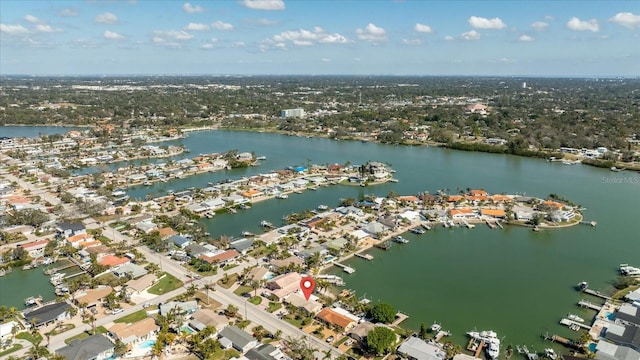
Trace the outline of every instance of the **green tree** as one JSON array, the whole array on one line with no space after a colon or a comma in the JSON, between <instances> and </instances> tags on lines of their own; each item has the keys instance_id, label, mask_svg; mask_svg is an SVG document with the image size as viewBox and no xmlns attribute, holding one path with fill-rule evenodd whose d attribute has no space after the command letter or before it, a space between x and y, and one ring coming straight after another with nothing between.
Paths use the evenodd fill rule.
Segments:
<instances>
[{"instance_id":1,"label":"green tree","mask_svg":"<svg viewBox=\"0 0 640 360\"><path fill-rule=\"evenodd\" d=\"M426 323L421 323L419 333L419 337L422 339L426 339L427 335L427 328L425 324Z\"/></svg>"},{"instance_id":2,"label":"green tree","mask_svg":"<svg viewBox=\"0 0 640 360\"><path fill-rule=\"evenodd\" d=\"M382 355L386 352L392 348L396 341L396 336L394 332L390 329L386 327L381 326L377 326L369 332L366 338L367 347L369 351L377 355Z\"/></svg>"},{"instance_id":3,"label":"green tree","mask_svg":"<svg viewBox=\"0 0 640 360\"><path fill-rule=\"evenodd\" d=\"M391 305L386 303L378 303L371 308L370 312L370 316L377 322L387 323L391 323L395 318L396 312L395 308Z\"/></svg>"}]
</instances>

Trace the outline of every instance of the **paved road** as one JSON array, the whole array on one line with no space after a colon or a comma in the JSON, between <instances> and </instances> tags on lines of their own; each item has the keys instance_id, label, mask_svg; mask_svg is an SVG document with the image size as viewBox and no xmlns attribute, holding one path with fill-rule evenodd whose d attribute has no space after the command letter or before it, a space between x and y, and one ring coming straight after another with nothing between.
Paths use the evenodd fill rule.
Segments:
<instances>
[{"instance_id":1,"label":"paved road","mask_svg":"<svg viewBox=\"0 0 640 360\"><path fill-rule=\"evenodd\" d=\"M44 189L38 189L33 183L29 183L14 175L7 172L4 172L2 175L9 181L17 183L22 189L26 189L30 191L31 195L38 195L44 200L50 203L55 206L61 203L61 200Z\"/></svg>"}]
</instances>

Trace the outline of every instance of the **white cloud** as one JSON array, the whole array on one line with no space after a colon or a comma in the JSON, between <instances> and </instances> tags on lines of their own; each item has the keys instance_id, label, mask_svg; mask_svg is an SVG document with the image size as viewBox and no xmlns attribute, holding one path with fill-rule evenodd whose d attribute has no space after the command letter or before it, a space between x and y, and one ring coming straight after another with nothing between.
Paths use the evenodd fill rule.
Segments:
<instances>
[{"instance_id":1,"label":"white cloud","mask_svg":"<svg viewBox=\"0 0 640 360\"><path fill-rule=\"evenodd\" d=\"M230 31L234 29L234 27L232 24L223 22L224 21L217 21L211 24L212 27L216 29L226 31Z\"/></svg>"},{"instance_id":2,"label":"white cloud","mask_svg":"<svg viewBox=\"0 0 640 360\"><path fill-rule=\"evenodd\" d=\"M234 42L231 46L237 48L241 47L245 47L247 45L243 42L239 41L238 42Z\"/></svg>"},{"instance_id":3,"label":"white cloud","mask_svg":"<svg viewBox=\"0 0 640 360\"><path fill-rule=\"evenodd\" d=\"M209 30L209 26L207 24L197 23L190 23L183 29L190 31L204 31Z\"/></svg>"},{"instance_id":4,"label":"white cloud","mask_svg":"<svg viewBox=\"0 0 640 360\"><path fill-rule=\"evenodd\" d=\"M41 32L47 33L62 32L62 30L57 28L53 28L49 25L45 24L37 24L35 28L36 31Z\"/></svg>"},{"instance_id":5,"label":"white cloud","mask_svg":"<svg viewBox=\"0 0 640 360\"><path fill-rule=\"evenodd\" d=\"M152 42L157 44L164 43L165 41L165 39L161 37L152 37Z\"/></svg>"},{"instance_id":6,"label":"white cloud","mask_svg":"<svg viewBox=\"0 0 640 360\"><path fill-rule=\"evenodd\" d=\"M103 36L105 39L114 40L121 40L125 39L125 36L121 34L107 30L106 30L103 35Z\"/></svg>"},{"instance_id":7,"label":"white cloud","mask_svg":"<svg viewBox=\"0 0 640 360\"><path fill-rule=\"evenodd\" d=\"M417 46L422 44L422 41L419 39L403 39L401 40L404 45Z\"/></svg>"},{"instance_id":8,"label":"white cloud","mask_svg":"<svg viewBox=\"0 0 640 360\"><path fill-rule=\"evenodd\" d=\"M259 25L266 26L276 25L278 23L277 21L264 18L260 18L262 19L259 19L255 22Z\"/></svg>"},{"instance_id":9,"label":"white cloud","mask_svg":"<svg viewBox=\"0 0 640 360\"><path fill-rule=\"evenodd\" d=\"M302 29L294 31L286 31L273 36L272 39L275 43L283 43L288 41L297 46L309 46L315 43L330 44L341 44L349 42L347 38L338 33L331 34L326 32L325 30L319 27L316 27L312 30Z\"/></svg>"},{"instance_id":10,"label":"white cloud","mask_svg":"<svg viewBox=\"0 0 640 360\"><path fill-rule=\"evenodd\" d=\"M524 34L526 35L521 35L518 39L518 41L523 42L531 42L535 40L535 38L531 36Z\"/></svg>"},{"instance_id":11,"label":"white cloud","mask_svg":"<svg viewBox=\"0 0 640 360\"><path fill-rule=\"evenodd\" d=\"M187 13L199 13L204 12L204 8L200 6L194 6L187 2L188 3L183 4L182 9Z\"/></svg>"},{"instance_id":12,"label":"white cloud","mask_svg":"<svg viewBox=\"0 0 640 360\"><path fill-rule=\"evenodd\" d=\"M545 20L552 21L556 19L552 16L548 15L547 15L544 17Z\"/></svg>"},{"instance_id":13,"label":"white cloud","mask_svg":"<svg viewBox=\"0 0 640 360\"><path fill-rule=\"evenodd\" d=\"M383 42L387 39L385 29L379 27L372 23L369 23L364 29L358 28L356 32L359 39L364 41L376 43Z\"/></svg>"},{"instance_id":14,"label":"white cloud","mask_svg":"<svg viewBox=\"0 0 640 360\"><path fill-rule=\"evenodd\" d=\"M179 41L191 40L195 36L185 31L179 30L157 30L153 32L155 38L162 39L163 41L168 38Z\"/></svg>"},{"instance_id":15,"label":"white cloud","mask_svg":"<svg viewBox=\"0 0 640 360\"><path fill-rule=\"evenodd\" d=\"M497 60L500 62L505 63L515 63L515 60L508 58L501 58Z\"/></svg>"},{"instance_id":16,"label":"white cloud","mask_svg":"<svg viewBox=\"0 0 640 360\"><path fill-rule=\"evenodd\" d=\"M481 29L504 29L507 25L499 18L488 19L481 17L471 16L468 20L469 24L474 28Z\"/></svg>"},{"instance_id":17,"label":"white cloud","mask_svg":"<svg viewBox=\"0 0 640 360\"><path fill-rule=\"evenodd\" d=\"M109 24L113 24L118 22L118 19L116 15L112 13L108 12L102 14L100 14L95 17L94 21L97 23Z\"/></svg>"},{"instance_id":18,"label":"white cloud","mask_svg":"<svg viewBox=\"0 0 640 360\"><path fill-rule=\"evenodd\" d=\"M30 23L35 24L41 23L41 20L33 15L28 14L24 16L24 20Z\"/></svg>"},{"instance_id":19,"label":"white cloud","mask_svg":"<svg viewBox=\"0 0 640 360\"><path fill-rule=\"evenodd\" d=\"M448 35L443 38L447 41L452 41L456 39L453 36L449 35Z\"/></svg>"},{"instance_id":20,"label":"white cloud","mask_svg":"<svg viewBox=\"0 0 640 360\"><path fill-rule=\"evenodd\" d=\"M465 32L461 34L461 37L465 40L478 40L481 38L481 34L474 30L470 30L472 31Z\"/></svg>"},{"instance_id":21,"label":"white cloud","mask_svg":"<svg viewBox=\"0 0 640 360\"><path fill-rule=\"evenodd\" d=\"M593 19L584 21L581 20L576 17L572 17L566 24L567 28L574 31L586 31L599 32L599 24L597 19Z\"/></svg>"},{"instance_id":22,"label":"white cloud","mask_svg":"<svg viewBox=\"0 0 640 360\"><path fill-rule=\"evenodd\" d=\"M0 32L9 34L10 35L17 35L30 33L28 29L21 25L12 25L4 24L0 23Z\"/></svg>"},{"instance_id":23,"label":"white cloud","mask_svg":"<svg viewBox=\"0 0 640 360\"><path fill-rule=\"evenodd\" d=\"M210 49L214 48L215 45L211 43L208 43L201 45L201 48L204 49Z\"/></svg>"},{"instance_id":24,"label":"white cloud","mask_svg":"<svg viewBox=\"0 0 640 360\"><path fill-rule=\"evenodd\" d=\"M416 32L427 33L432 33L432 28L428 25L417 23L416 23L414 27L414 29Z\"/></svg>"},{"instance_id":25,"label":"white cloud","mask_svg":"<svg viewBox=\"0 0 640 360\"><path fill-rule=\"evenodd\" d=\"M541 21L537 21L533 23L530 26L536 30L541 31L546 29L549 25L548 23Z\"/></svg>"},{"instance_id":26,"label":"white cloud","mask_svg":"<svg viewBox=\"0 0 640 360\"><path fill-rule=\"evenodd\" d=\"M327 58L322 58L321 61L324 62L331 62L331 59Z\"/></svg>"},{"instance_id":27,"label":"white cloud","mask_svg":"<svg viewBox=\"0 0 640 360\"><path fill-rule=\"evenodd\" d=\"M74 9L68 8L62 9L59 13L60 16L69 17L77 16L78 15L78 11Z\"/></svg>"},{"instance_id":28,"label":"white cloud","mask_svg":"<svg viewBox=\"0 0 640 360\"><path fill-rule=\"evenodd\" d=\"M242 3L245 7L252 9L259 10L285 10L285 4L283 0L243 0Z\"/></svg>"},{"instance_id":29,"label":"white cloud","mask_svg":"<svg viewBox=\"0 0 640 360\"><path fill-rule=\"evenodd\" d=\"M635 15L629 12L620 12L615 15L609 19L609 21L625 27L631 29L640 28L640 15Z\"/></svg>"}]
</instances>

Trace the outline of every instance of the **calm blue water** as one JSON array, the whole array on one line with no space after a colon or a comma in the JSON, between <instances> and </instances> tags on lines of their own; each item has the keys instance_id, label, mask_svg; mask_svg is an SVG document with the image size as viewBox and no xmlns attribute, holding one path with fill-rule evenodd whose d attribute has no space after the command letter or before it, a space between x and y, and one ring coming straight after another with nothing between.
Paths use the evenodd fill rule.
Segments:
<instances>
[{"instance_id":1,"label":"calm blue water","mask_svg":"<svg viewBox=\"0 0 640 360\"><path fill-rule=\"evenodd\" d=\"M154 346L156 342L155 340L148 340L144 342L139 344L138 345L137 347L141 349L146 349L150 348Z\"/></svg>"},{"instance_id":2,"label":"calm blue water","mask_svg":"<svg viewBox=\"0 0 640 360\"><path fill-rule=\"evenodd\" d=\"M74 130L81 129L76 127L65 127L43 126L0 126L0 136L5 136L14 138L21 137L31 138L38 137L42 135L59 134L64 134L70 131Z\"/></svg>"}]
</instances>

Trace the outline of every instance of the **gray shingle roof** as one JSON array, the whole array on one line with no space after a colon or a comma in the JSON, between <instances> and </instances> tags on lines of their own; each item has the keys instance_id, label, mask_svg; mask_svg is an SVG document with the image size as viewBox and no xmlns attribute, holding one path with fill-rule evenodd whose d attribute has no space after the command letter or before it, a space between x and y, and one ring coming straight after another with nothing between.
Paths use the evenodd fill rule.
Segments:
<instances>
[{"instance_id":1,"label":"gray shingle roof","mask_svg":"<svg viewBox=\"0 0 640 360\"><path fill-rule=\"evenodd\" d=\"M83 339L73 341L68 345L56 351L56 353L64 356L68 360L88 360L95 359L100 353L113 351L114 346L108 338L101 334L96 334Z\"/></svg>"},{"instance_id":2,"label":"gray shingle roof","mask_svg":"<svg viewBox=\"0 0 640 360\"><path fill-rule=\"evenodd\" d=\"M36 319L36 327L44 323L51 321L55 319L67 310L71 305L65 302L60 303L55 303L48 305L46 305L40 308L24 314L25 320L27 323L31 323L31 319Z\"/></svg>"}]
</instances>

